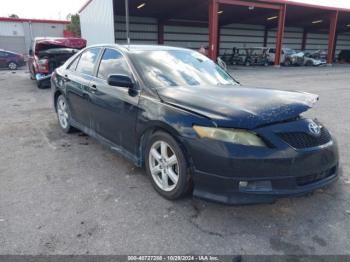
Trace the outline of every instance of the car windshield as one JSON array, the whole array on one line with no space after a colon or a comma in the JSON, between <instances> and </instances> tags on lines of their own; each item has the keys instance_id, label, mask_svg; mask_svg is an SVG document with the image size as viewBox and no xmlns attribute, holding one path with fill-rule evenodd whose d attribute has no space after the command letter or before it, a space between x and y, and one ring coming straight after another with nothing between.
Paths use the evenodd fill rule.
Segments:
<instances>
[{"instance_id":1,"label":"car windshield","mask_svg":"<svg viewBox=\"0 0 350 262\"><path fill-rule=\"evenodd\" d=\"M158 51L135 51L130 54L131 59L137 70L140 74L142 78L148 86L156 88L166 87L187 86L193 87L205 85L206 86L229 86L238 84L224 69L205 56L197 52L189 50L160 50Z\"/></svg>"}]
</instances>

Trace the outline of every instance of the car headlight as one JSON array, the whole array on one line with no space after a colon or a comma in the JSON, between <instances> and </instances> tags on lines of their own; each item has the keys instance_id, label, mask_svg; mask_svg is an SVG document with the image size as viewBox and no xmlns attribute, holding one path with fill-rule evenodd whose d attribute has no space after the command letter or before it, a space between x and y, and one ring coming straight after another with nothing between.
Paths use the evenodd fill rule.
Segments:
<instances>
[{"instance_id":1,"label":"car headlight","mask_svg":"<svg viewBox=\"0 0 350 262\"><path fill-rule=\"evenodd\" d=\"M196 126L192 126L200 138L207 138L242 145L250 146L267 147L263 140L254 133L249 131L237 129L216 128L210 127Z\"/></svg>"}]
</instances>

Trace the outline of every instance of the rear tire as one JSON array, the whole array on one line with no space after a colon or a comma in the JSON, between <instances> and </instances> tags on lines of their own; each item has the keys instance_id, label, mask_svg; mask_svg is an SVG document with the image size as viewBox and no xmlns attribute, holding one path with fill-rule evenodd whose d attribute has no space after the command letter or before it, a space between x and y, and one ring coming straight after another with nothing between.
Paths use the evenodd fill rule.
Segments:
<instances>
[{"instance_id":1,"label":"rear tire","mask_svg":"<svg viewBox=\"0 0 350 262\"><path fill-rule=\"evenodd\" d=\"M167 133L159 131L153 134L150 138L146 147L145 154L145 161L146 171L151 180L153 186L158 193L165 198L171 200L179 199L188 193L192 186L191 178L184 152L175 139Z\"/></svg>"},{"instance_id":2,"label":"rear tire","mask_svg":"<svg viewBox=\"0 0 350 262\"><path fill-rule=\"evenodd\" d=\"M66 99L63 95L59 95L56 101L56 108L58 120L60 126L62 130L66 133L70 133L75 129L71 126L70 121L71 116L69 106Z\"/></svg>"}]
</instances>

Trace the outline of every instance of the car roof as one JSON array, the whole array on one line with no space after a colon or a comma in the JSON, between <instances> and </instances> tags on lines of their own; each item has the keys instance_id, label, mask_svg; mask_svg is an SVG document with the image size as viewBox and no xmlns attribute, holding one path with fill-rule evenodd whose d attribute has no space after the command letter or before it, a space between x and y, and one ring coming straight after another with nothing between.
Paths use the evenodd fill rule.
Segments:
<instances>
[{"instance_id":1,"label":"car roof","mask_svg":"<svg viewBox=\"0 0 350 262\"><path fill-rule=\"evenodd\" d=\"M179 50L191 50L189 49L176 47L161 45L128 45L110 44L101 44L97 45L89 46L90 47L95 47L116 48L121 49L126 52L143 51L160 51Z\"/></svg>"}]
</instances>

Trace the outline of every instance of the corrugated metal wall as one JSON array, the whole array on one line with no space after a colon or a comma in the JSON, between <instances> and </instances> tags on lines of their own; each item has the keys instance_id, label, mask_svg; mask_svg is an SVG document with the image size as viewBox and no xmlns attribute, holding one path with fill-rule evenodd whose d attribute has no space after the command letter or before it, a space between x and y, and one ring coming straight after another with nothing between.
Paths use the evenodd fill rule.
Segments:
<instances>
[{"instance_id":1,"label":"corrugated metal wall","mask_svg":"<svg viewBox=\"0 0 350 262\"><path fill-rule=\"evenodd\" d=\"M339 34L337 38L337 48L336 50L337 54L343 49L350 49L350 33L342 33L344 34Z\"/></svg>"},{"instance_id":2,"label":"corrugated metal wall","mask_svg":"<svg viewBox=\"0 0 350 262\"><path fill-rule=\"evenodd\" d=\"M221 28L220 33L220 55L226 52L230 53L233 47L239 48L250 47L259 47L263 46L264 38L264 27L258 25L236 24L231 24Z\"/></svg>"},{"instance_id":3,"label":"corrugated metal wall","mask_svg":"<svg viewBox=\"0 0 350 262\"><path fill-rule=\"evenodd\" d=\"M187 48L194 49L198 49L202 46L208 46L208 28L204 27L195 27L181 26L165 25L164 30L164 44L167 45Z\"/></svg>"},{"instance_id":4,"label":"corrugated metal wall","mask_svg":"<svg viewBox=\"0 0 350 262\"><path fill-rule=\"evenodd\" d=\"M85 7L85 8L80 14L80 18L82 37L86 39L88 45L106 43L110 44L115 42L114 27L113 1L113 0L94 0Z\"/></svg>"},{"instance_id":5,"label":"corrugated metal wall","mask_svg":"<svg viewBox=\"0 0 350 262\"><path fill-rule=\"evenodd\" d=\"M284 35L283 46L289 48L297 50L301 49L303 34L303 28L287 27L285 29ZM276 45L276 29L272 29L268 31L268 35L267 46L270 47L275 47Z\"/></svg>"},{"instance_id":6,"label":"corrugated metal wall","mask_svg":"<svg viewBox=\"0 0 350 262\"><path fill-rule=\"evenodd\" d=\"M130 17L130 36L132 43L137 44L158 44L158 31L157 20L153 18L141 17ZM115 39L116 43L120 43L122 44L126 43L126 36L125 17L115 16Z\"/></svg>"},{"instance_id":7,"label":"corrugated metal wall","mask_svg":"<svg viewBox=\"0 0 350 262\"><path fill-rule=\"evenodd\" d=\"M326 33L309 33L307 34L306 49L307 51L326 50L327 50L328 46L328 34Z\"/></svg>"}]
</instances>

